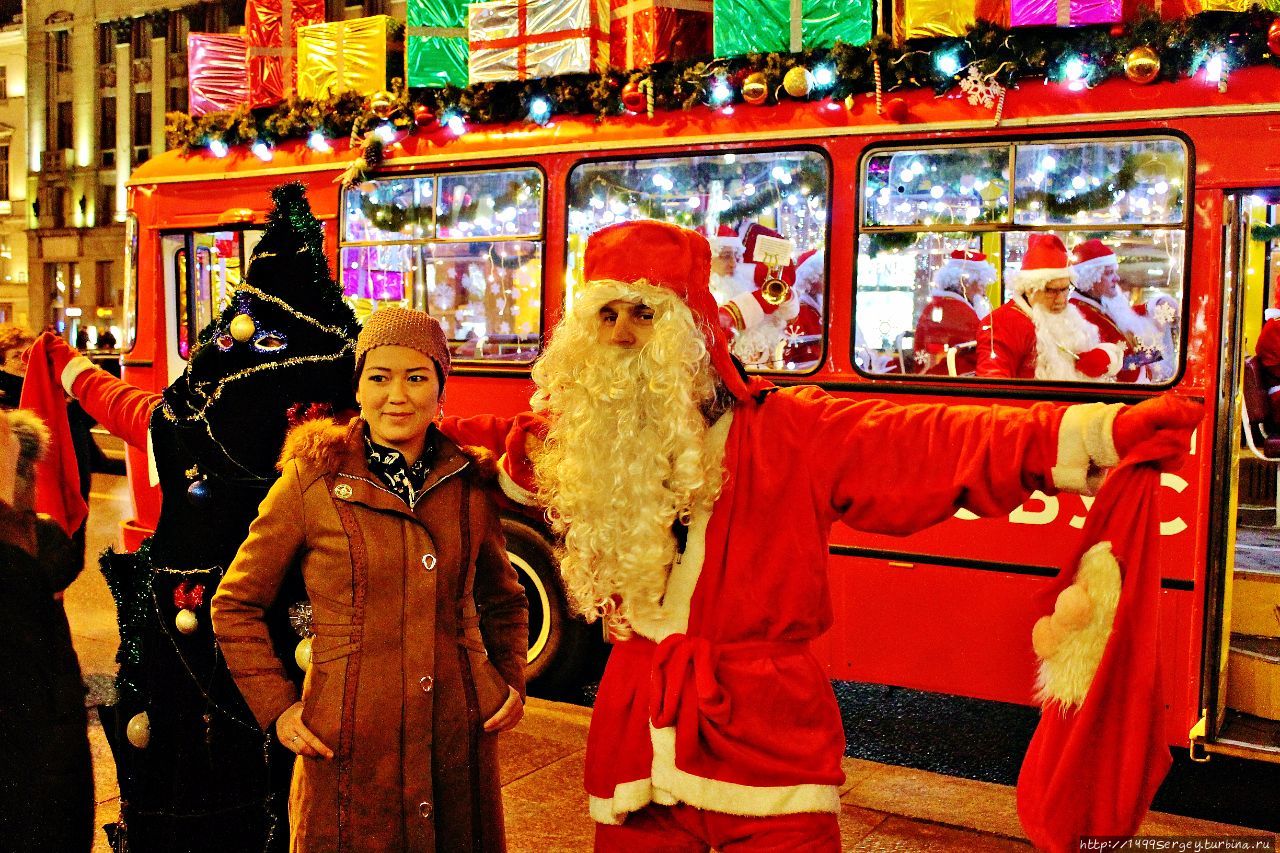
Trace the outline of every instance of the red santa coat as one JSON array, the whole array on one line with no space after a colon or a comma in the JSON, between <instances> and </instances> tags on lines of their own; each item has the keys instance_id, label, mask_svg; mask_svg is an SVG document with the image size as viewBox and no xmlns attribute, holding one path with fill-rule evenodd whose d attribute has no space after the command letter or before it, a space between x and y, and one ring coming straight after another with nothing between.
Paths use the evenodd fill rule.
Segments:
<instances>
[{"instance_id":1,"label":"red santa coat","mask_svg":"<svg viewBox=\"0 0 1280 853\"><path fill-rule=\"evenodd\" d=\"M783 351L782 361L789 366L794 365L798 368L816 363L821 359L824 327L821 308L807 296L801 297L798 313L786 326L786 344Z\"/></svg>"},{"instance_id":2,"label":"red santa coat","mask_svg":"<svg viewBox=\"0 0 1280 853\"><path fill-rule=\"evenodd\" d=\"M944 520L962 507L984 516L1007 514L1034 490L1091 489L1090 462L1116 464L1109 423L1116 409L1096 404L1063 410L1046 403L1025 410L1002 407L909 406L833 398L818 388L804 387L770 392L760 404L738 405L712 426L709 448L723 447L724 487L712 509L692 518L685 553L672 570L661 609L632 614L633 637L615 645L599 690L588 739L585 780L594 820L615 824L649 803L677 803L743 816L838 811L844 736L830 681L808 645L830 628L833 618L827 570L829 529L838 520L864 531L904 535ZM506 425L492 418L483 420L464 440L499 445ZM520 468L504 457L501 482L510 497L528 503L533 494L511 478ZM445 433L458 432L459 423L446 419ZM778 508L787 507L786 524L778 524Z\"/></svg>"},{"instance_id":3,"label":"red santa coat","mask_svg":"<svg viewBox=\"0 0 1280 853\"><path fill-rule=\"evenodd\" d=\"M1116 344L1124 348L1124 355L1132 354L1132 347L1128 338L1106 312L1100 302L1080 293L1072 293L1069 300L1086 320L1098 330L1100 342L1106 344ZM1140 377L1140 367L1120 369L1114 380L1121 383L1136 383Z\"/></svg>"},{"instance_id":4,"label":"red santa coat","mask_svg":"<svg viewBox=\"0 0 1280 853\"><path fill-rule=\"evenodd\" d=\"M981 323L978 337L976 373L979 377L994 378L1031 379L1035 377L1037 353L1036 346L1037 337L1035 325L1021 297L1015 297L994 310Z\"/></svg>"},{"instance_id":5,"label":"red santa coat","mask_svg":"<svg viewBox=\"0 0 1280 853\"><path fill-rule=\"evenodd\" d=\"M915 328L914 347L917 352L928 352L937 361L924 372L937 375L949 375L951 371L946 358L937 359L946 354L947 350L966 344L971 345L955 353L955 375L972 375L977 369L976 343L980 327L980 319L976 311L963 296L951 291L935 289L923 309Z\"/></svg>"},{"instance_id":6,"label":"red santa coat","mask_svg":"<svg viewBox=\"0 0 1280 853\"><path fill-rule=\"evenodd\" d=\"M1263 371L1263 380L1267 385L1270 401L1272 428L1280 430L1280 318L1266 320L1261 329L1255 349L1255 354Z\"/></svg>"}]
</instances>

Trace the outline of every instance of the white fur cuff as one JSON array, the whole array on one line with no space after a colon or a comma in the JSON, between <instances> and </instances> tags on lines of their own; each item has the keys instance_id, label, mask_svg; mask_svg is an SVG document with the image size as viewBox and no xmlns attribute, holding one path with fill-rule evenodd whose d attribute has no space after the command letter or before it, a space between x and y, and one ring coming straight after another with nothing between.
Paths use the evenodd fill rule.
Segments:
<instances>
[{"instance_id":1,"label":"white fur cuff","mask_svg":"<svg viewBox=\"0 0 1280 853\"><path fill-rule=\"evenodd\" d=\"M76 379L85 372L94 368L92 361L84 356L77 356L67 363L63 369L60 378L61 384L67 394L74 397L72 387Z\"/></svg>"},{"instance_id":2,"label":"white fur cuff","mask_svg":"<svg viewBox=\"0 0 1280 853\"><path fill-rule=\"evenodd\" d=\"M1120 462L1112 434L1112 425L1123 404L1092 403L1072 406L1065 411L1059 429L1057 458L1051 474L1054 485L1062 490L1092 495L1100 488L1103 477L1102 469L1113 467Z\"/></svg>"},{"instance_id":3,"label":"white fur cuff","mask_svg":"<svg viewBox=\"0 0 1280 853\"><path fill-rule=\"evenodd\" d=\"M730 301L736 308L742 319L744 329L751 329L758 325L766 316L764 310L751 292L736 297Z\"/></svg>"},{"instance_id":4,"label":"white fur cuff","mask_svg":"<svg viewBox=\"0 0 1280 853\"><path fill-rule=\"evenodd\" d=\"M1101 345L1108 354L1110 362L1107 374L1108 377L1114 377L1119 373L1123 366L1124 346L1117 344L1103 344Z\"/></svg>"}]
</instances>

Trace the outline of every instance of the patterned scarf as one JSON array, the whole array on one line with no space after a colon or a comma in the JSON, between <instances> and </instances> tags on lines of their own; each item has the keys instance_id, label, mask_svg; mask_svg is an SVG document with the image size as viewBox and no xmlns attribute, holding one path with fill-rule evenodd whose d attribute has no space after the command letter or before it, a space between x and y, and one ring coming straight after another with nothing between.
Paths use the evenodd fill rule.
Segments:
<instances>
[{"instance_id":1,"label":"patterned scarf","mask_svg":"<svg viewBox=\"0 0 1280 853\"><path fill-rule=\"evenodd\" d=\"M429 428L422 455L413 464L408 464L400 451L373 442L366 424L365 433L366 459L369 469L374 474L411 508L419 497L434 456L436 446L434 425Z\"/></svg>"}]
</instances>

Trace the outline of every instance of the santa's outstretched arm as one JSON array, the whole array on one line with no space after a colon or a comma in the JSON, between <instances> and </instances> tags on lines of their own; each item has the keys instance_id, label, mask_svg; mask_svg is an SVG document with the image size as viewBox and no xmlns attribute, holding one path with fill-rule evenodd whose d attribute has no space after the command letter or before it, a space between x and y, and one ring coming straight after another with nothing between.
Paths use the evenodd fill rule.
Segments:
<instances>
[{"instance_id":1,"label":"santa's outstretched arm","mask_svg":"<svg viewBox=\"0 0 1280 853\"><path fill-rule=\"evenodd\" d=\"M499 485L507 498L523 506L533 506L536 496L536 485L529 448L545 438L548 422L542 416L527 411L512 418L484 415L464 417L448 416L441 421L440 430L445 436L459 445L481 447L499 456L498 473Z\"/></svg>"},{"instance_id":2,"label":"santa's outstretched arm","mask_svg":"<svg viewBox=\"0 0 1280 853\"><path fill-rule=\"evenodd\" d=\"M53 332L46 332L43 336L52 377L68 394L76 399L84 410L108 431L138 451L147 452L148 434L151 415L162 399L160 394L141 390L99 368ZM31 369L42 369L37 365L31 365Z\"/></svg>"}]
</instances>

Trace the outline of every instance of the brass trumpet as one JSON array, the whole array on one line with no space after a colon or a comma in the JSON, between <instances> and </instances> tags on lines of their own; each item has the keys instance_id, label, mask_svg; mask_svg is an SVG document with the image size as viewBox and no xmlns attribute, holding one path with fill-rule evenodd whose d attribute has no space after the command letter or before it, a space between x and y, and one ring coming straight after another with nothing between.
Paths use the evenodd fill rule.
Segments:
<instances>
[{"instance_id":1,"label":"brass trumpet","mask_svg":"<svg viewBox=\"0 0 1280 853\"><path fill-rule=\"evenodd\" d=\"M776 274L773 269L770 269L761 287L761 298L767 303L774 306L781 305L789 300L791 292L791 286Z\"/></svg>"}]
</instances>

